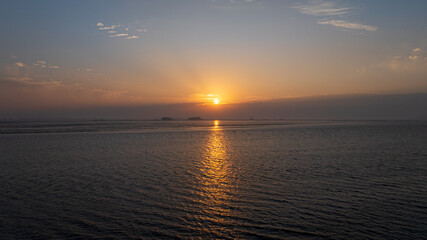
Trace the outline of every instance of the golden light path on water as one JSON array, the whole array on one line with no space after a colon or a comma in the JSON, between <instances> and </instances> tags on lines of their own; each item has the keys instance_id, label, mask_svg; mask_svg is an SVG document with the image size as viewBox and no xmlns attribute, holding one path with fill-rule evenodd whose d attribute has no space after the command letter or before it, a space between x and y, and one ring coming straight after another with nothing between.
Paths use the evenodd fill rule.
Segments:
<instances>
[{"instance_id":1,"label":"golden light path on water","mask_svg":"<svg viewBox=\"0 0 427 240\"><path fill-rule=\"evenodd\" d=\"M231 201L234 195L234 189L232 168L229 156L227 140L218 120L215 120L206 141L204 154L198 167L199 172L198 181L198 187L200 209L201 212L199 221L203 232L219 237L230 236L233 230L226 226L232 224L230 216L231 216L230 207Z\"/></svg>"}]
</instances>

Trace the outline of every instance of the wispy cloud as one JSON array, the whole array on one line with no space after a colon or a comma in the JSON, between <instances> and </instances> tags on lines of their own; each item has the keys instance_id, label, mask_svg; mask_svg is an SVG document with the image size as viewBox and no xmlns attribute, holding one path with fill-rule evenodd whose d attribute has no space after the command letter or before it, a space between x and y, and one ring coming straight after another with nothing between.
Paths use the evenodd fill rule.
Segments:
<instances>
[{"instance_id":1,"label":"wispy cloud","mask_svg":"<svg viewBox=\"0 0 427 240\"><path fill-rule=\"evenodd\" d=\"M425 73L427 69L427 57L422 53L422 49L420 48L415 48L408 54L404 54L400 56L395 56L388 60L385 64L388 68L396 72L412 71L413 72L423 72Z\"/></svg>"},{"instance_id":2,"label":"wispy cloud","mask_svg":"<svg viewBox=\"0 0 427 240\"><path fill-rule=\"evenodd\" d=\"M100 30L111 30L115 29L121 25L112 25L110 26L105 26L97 28Z\"/></svg>"},{"instance_id":3,"label":"wispy cloud","mask_svg":"<svg viewBox=\"0 0 427 240\"><path fill-rule=\"evenodd\" d=\"M5 77L4 79L9 81L23 83L27 83L31 81L32 79L31 77L27 76L22 76L18 77Z\"/></svg>"},{"instance_id":4,"label":"wispy cloud","mask_svg":"<svg viewBox=\"0 0 427 240\"><path fill-rule=\"evenodd\" d=\"M141 36L138 36L137 32L139 33L148 31L145 28L140 26L136 28L119 24L107 25L101 22L99 22L95 25L98 27L98 30L106 31L109 35L109 37L113 38L132 39L137 39Z\"/></svg>"},{"instance_id":5,"label":"wispy cloud","mask_svg":"<svg viewBox=\"0 0 427 240\"><path fill-rule=\"evenodd\" d=\"M34 63L33 64L33 65L38 67L45 68L47 67L47 63L45 61L39 60Z\"/></svg>"},{"instance_id":6,"label":"wispy cloud","mask_svg":"<svg viewBox=\"0 0 427 240\"><path fill-rule=\"evenodd\" d=\"M304 4L298 4L292 7L304 14L321 17L323 17L323 19L316 20L318 24L325 25L330 25L336 27L356 30L375 31L378 29L376 26L369 25L351 21L344 19L349 13L354 13L355 9L349 6L343 5L338 4L332 1L318 0L312 0Z\"/></svg>"},{"instance_id":7,"label":"wispy cloud","mask_svg":"<svg viewBox=\"0 0 427 240\"><path fill-rule=\"evenodd\" d=\"M420 58L421 50L422 52L421 48L416 48L412 50L412 55L409 56L408 59L413 61L417 61Z\"/></svg>"},{"instance_id":8,"label":"wispy cloud","mask_svg":"<svg viewBox=\"0 0 427 240\"><path fill-rule=\"evenodd\" d=\"M137 39L140 37L136 36L130 36L126 37L126 39Z\"/></svg>"},{"instance_id":9,"label":"wispy cloud","mask_svg":"<svg viewBox=\"0 0 427 240\"><path fill-rule=\"evenodd\" d=\"M6 66L6 68L0 70L0 80L6 81L11 83L28 86L41 86L50 87L59 86L60 82L49 79L44 76L46 75L41 75L35 70L34 66L22 64L20 61L21 65L16 64ZM23 71L19 70L21 68L25 66L27 68Z\"/></svg>"},{"instance_id":10,"label":"wispy cloud","mask_svg":"<svg viewBox=\"0 0 427 240\"><path fill-rule=\"evenodd\" d=\"M121 37L128 36L128 34L126 33L122 33L118 34L110 35L110 37Z\"/></svg>"},{"instance_id":11,"label":"wispy cloud","mask_svg":"<svg viewBox=\"0 0 427 240\"><path fill-rule=\"evenodd\" d=\"M20 67L24 67L26 65L24 63L20 62L15 62L16 65Z\"/></svg>"},{"instance_id":12,"label":"wispy cloud","mask_svg":"<svg viewBox=\"0 0 427 240\"><path fill-rule=\"evenodd\" d=\"M305 14L317 16L334 16L348 14L351 10L351 8L347 7L339 6L336 4L337 3L318 0L313 0L306 4L298 4L292 7L304 14Z\"/></svg>"},{"instance_id":13,"label":"wispy cloud","mask_svg":"<svg viewBox=\"0 0 427 240\"><path fill-rule=\"evenodd\" d=\"M35 62L34 61L33 66L34 66L38 67L43 68L58 69L60 67L56 65L49 64L45 61L43 60L39 60Z\"/></svg>"},{"instance_id":14,"label":"wispy cloud","mask_svg":"<svg viewBox=\"0 0 427 240\"><path fill-rule=\"evenodd\" d=\"M47 68L57 68L58 66L52 65L48 65L47 61L39 60L35 64L46 64L46 70L40 70L41 66L36 66L32 64L24 64L25 69L19 66L13 61L3 67L3 65L0 66L0 109L13 107L17 109L30 106L30 108L38 107L43 108L54 106L59 106L63 107L67 106L86 105L89 103L98 105L108 103L114 104L118 102L127 103L133 103L139 100L128 94L127 89L106 89L98 87L87 86L78 82L59 81L61 75L46 73ZM93 69L86 69L87 72ZM13 98L17 96L21 96L18 98ZM56 100L61 99L61 101Z\"/></svg>"},{"instance_id":15,"label":"wispy cloud","mask_svg":"<svg viewBox=\"0 0 427 240\"><path fill-rule=\"evenodd\" d=\"M369 31L376 31L377 29L377 27L369 25L366 25L358 23L350 22L343 20L331 20L327 21L317 21L318 24L327 25L331 25L337 27L345 28L350 29L364 30Z\"/></svg>"},{"instance_id":16,"label":"wispy cloud","mask_svg":"<svg viewBox=\"0 0 427 240\"><path fill-rule=\"evenodd\" d=\"M101 89L94 89L90 91L93 94L97 95L101 95L105 97L117 97L122 96L128 92L129 91L123 90L119 90Z\"/></svg>"},{"instance_id":17,"label":"wispy cloud","mask_svg":"<svg viewBox=\"0 0 427 240\"><path fill-rule=\"evenodd\" d=\"M13 77L11 78L6 78L6 80L24 85L31 86L36 86L43 87L49 89L56 88L60 88L64 87L63 83L59 81L35 81L30 77Z\"/></svg>"}]
</instances>

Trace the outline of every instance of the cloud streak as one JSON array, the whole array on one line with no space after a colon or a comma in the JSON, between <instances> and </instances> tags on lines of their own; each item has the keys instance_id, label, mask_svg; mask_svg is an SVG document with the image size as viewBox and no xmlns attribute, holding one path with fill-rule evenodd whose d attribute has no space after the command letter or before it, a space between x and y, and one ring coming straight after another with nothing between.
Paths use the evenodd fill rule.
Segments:
<instances>
[{"instance_id":1,"label":"cloud streak","mask_svg":"<svg viewBox=\"0 0 427 240\"><path fill-rule=\"evenodd\" d=\"M136 28L136 29L126 26L120 25L122 24L107 25L101 22L99 22L95 25L97 26L98 30L105 31L109 34L109 37L114 38L118 38L130 40L128 39L137 39L141 37L136 33L142 33L147 32L147 30L143 28Z\"/></svg>"},{"instance_id":2,"label":"cloud streak","mask_svg":"<svg viewBox=\"0 0 427 240\"><path fill-rule=\"evenodd\" d=\"M378 28L374 26L357 23L350 22L343 20L330 20L328 21L317 21L318 24L325 25L331 25L337 27L350 29L371 31L376 31Z\"/></svg>"},{"instance_id":3,"label":"cloud streak","mask_svg":"<svg viewBox=\"0 0 427 240\"><path fill-rule=\"evenodd\" d=\"M126 39L137 39L140 37L138 36L130 36L126 37Z\"/></svg>"},{"instance_id":4,"label":"cloud streak","mask_svg":"<svg viewBox=\"0 0 427 240\"><path fill-rule=\"evenodd\" d=\"M48 64L47 62L42 60L39 60L35 62L34 61L33 66L34 66L38 67L43 68L58 69L59 67L60 66Z\"/></svg>"},{"instance_id":5,"label":"cloud streak","mask_svg":"<svg viewBox=\"0 0 427 240\"><path fill-rule=\"evenodd\" d=\"M110 35L110 37L121 37L128 36L128 34L126 33L122 33L118 34Z\"/></svg>"},{"instance_id":6,"label":"cloud streak","mask_svg":"<svg viewBox=\"0 0 427 240\"><path fill-rule=\"evenodd\" d=\"M298 4L292 7L297 10L301 13L308 15L322 17L327 19L317 20L317 23L321 25L330 25L335 27L348 29L355 30L363 30L372 32L377 30L378 28L375 26L353 22L343 19L347 14L354 12L353 8L346 6L342 6L332 1L315 0L311 0L306 4ZM341 19L336 19L338 17Z\"/></svg>"},{"instance_id":7,"label":"cloud streak","mask_svg":"<svg viewBox=\"0 0 427 240\"><path fill-rule=\"evenodd\" d=\"M293 6L293 8L304 14L306 14L316 16L332 16L343 15L347 14L352 10L348 7L339 7L336 3L332 2L326 2L318 0L316 1L311 1L307 4L300 4Z\"/></svg>"},{"instance_id":8,"label":"cloud streak","mask_svg":"<svg viewBox=\"0 0 427 240\"><path fill-rule=\"evenodd\" d=\"M97 29L102 30L112 30L117 28L118 27L120 26L118 25L112 25L110 26L100 27Z\"/></svg>"},{"instance_id":9,"label":"cloud streak","mask_svg":"<svg viewBox=\"0 0 427 240\"><path fill-rule=\"evenodd\" d=\"M61 75L52 75L44 70L40 71L42 67L31 64L25 64L24 69L13 62L5 67L4 69L0 68L0 110L11 109L42 109L54 107L59 108L67 107L109 104L111 105L120 104L132 104L136 102L133 96L129 95L126 90L97 88L86 86L80 83L69 83L58 80ZM46 63L45 69L54 68L58 68L58 66L52 65L47 65L46 61L38 60L36 64Z\"/></svg>"}]
</instances>

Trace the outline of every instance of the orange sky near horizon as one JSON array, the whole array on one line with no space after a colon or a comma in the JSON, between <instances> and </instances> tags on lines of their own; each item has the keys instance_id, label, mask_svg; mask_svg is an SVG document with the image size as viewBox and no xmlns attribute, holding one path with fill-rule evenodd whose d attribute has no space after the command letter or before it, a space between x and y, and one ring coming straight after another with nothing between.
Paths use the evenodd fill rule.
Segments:
<instances>
[{"instance_id":1,"label":"orange sky near horizon","mask_svg":"<svg viewBox=\"0 0 427 240\"><path fill-rule=\"evenodd\" d=\"M427 92L427 45L425 3L421 1L388 3L382 2L361 1L349 3L329 0L296 2L255 0L251 1L154 1L130 1L125 4L81 1L44 3L7 1L6 8L0 9L0 31L5 32L0 51L0 111L50 109L63 109L111 106L130 106L189 103L211 106L216 97L220 102L216 108L231 104L270 101L280 99L359 94L394 94ZM406 18L395 18L398 13ZM77 22L74 13L80 13Z\"/></svg>"}]
</instances>

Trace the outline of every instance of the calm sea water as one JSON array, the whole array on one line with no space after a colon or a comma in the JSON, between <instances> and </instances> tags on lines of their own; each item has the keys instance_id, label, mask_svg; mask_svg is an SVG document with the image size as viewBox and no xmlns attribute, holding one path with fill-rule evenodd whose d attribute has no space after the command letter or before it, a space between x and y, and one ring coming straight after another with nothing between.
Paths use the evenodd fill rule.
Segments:
<instances>
[{"instance_id":1,"label":"calm sea water","mask_svg":"<svg viewBox=\"0 0 427 240\"><path fill-rule=\"evenodd\" d=\"M335 122L269 121L214 121L128 122L14 122L0 123L0 239L266 239L427 239L427 122Z\"/></svg>"}]
</instances>

